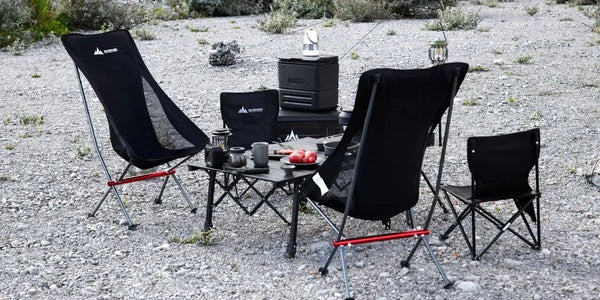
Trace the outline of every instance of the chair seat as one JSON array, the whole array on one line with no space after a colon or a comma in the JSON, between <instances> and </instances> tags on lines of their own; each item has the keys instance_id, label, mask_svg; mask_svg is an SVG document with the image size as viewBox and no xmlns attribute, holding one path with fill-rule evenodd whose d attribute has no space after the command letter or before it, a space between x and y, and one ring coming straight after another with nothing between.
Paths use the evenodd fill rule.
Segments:
<instances>
[{"instance_id":1,"label":"chair seat","mask_svg":"<svg viewBox=\"0 0 600 300\"><path fill-rule=\"evenodd\" d=\"M472 202L472 186L461 186L447 185L443 185L442 188L444 190L456 197L468 203ZM512 198L516 199L527 198L538 195L534 190L528 192L512 195L503 195L495 197L476 199L478 203L501 200Z\"/></svg>"}]
</instances>

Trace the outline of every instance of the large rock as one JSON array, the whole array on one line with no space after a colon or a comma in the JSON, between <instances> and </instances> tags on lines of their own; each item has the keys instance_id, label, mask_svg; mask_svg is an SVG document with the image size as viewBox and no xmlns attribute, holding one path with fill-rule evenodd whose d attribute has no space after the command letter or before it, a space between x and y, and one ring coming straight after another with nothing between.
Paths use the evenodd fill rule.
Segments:
<instances>
[{"instance_id":1,"label":"large rock","mask_svg":"<svg viewBox=\"0 0 600 300\"><path fill-rule=\"evenodd\" d=\"M212 45L212 50L209 51L209 63L214 66L223 66L232 65L236 63L236 58L240 51L240 47L235 40L228 43L226 42L219 42Z\"/></svg>"}]
</instances>

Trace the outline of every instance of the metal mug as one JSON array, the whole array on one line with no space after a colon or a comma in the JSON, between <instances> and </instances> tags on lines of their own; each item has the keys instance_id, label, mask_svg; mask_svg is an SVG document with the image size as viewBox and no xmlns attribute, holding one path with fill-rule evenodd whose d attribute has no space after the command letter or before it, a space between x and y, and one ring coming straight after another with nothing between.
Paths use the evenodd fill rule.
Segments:
<instances>
[{"instance_id":1,"label":"metal mug","mask_svg":"<svg viewBox=\"0 0 600 300\"><path fill-rule=\"evenodd\" d=\"M269 158L268 155L268 143L266 142L256 142L251 145L254 164L256 168L269 166L268 165Z\"/></svg>"}]
</instances>

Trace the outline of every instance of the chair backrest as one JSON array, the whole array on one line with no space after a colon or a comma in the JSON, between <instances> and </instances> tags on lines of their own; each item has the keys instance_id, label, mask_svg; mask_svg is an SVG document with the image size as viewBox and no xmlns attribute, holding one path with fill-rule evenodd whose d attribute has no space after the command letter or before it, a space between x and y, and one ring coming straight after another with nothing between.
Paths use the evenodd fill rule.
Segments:
<instances>
[{"instance_id":1,"label":"chair backrest","mask_svg":"<svg viewBox=\"0 0 600 300\"><path fill-rule=\"evenodd\" d=\"M64 46L80 71L84 74L103 106L110 126L111 142L115 151L126 160L141 168L147 168L160 163L167 154L191 147L202 148L209 139L173 102L164 92L153 78L146 66L129 32L124 30L118 30L104 33L84 35L80 34L68 34L61 37Z\"/></svg>"},{"instance_id":2,"label":"chair backrest","mask_svg":"<svg viewBox=\"0 0 600 300\"><path fill-rule=\"evenodd\" d=\"M529 175L533 167L538 164L540 145L540 132L538 128L530 130L497 136L471 137L467 139L467 154L469 169L472 175L473 191L473 198L477 199L486 200L508 199L521 196L533 190L529 184Z\"/></svg>"},{"instance_id":3,"label":"chair backrest","mask_svg":"<svg viewBox=\"0 0 600 300\"><path fill-rule=\"evenodd\" d=\"M237 93L225 92L220 94L220 103L221 115L224 123L232 132L228 142L228 146L250 148L253 142L267 142L271 143L277 139L277 119L279 112L278 90L263 90L265 91L243 92Z\"/></svg>"},{"instance_id":4,"label":"chair backrest","mask_svg":"<svg viewBox=\"0 0 600 300\"><path fill-rule=\"evenodd\" d=\"M450 63L426 69L403 70L379 69L367 71L360 78L353 113L349 124L338 146L316 173L329 189L327 194L323 194L322 186L312 180L307 182L303 189L313 200L315 196L333 200L318 201L340 211L345 205L345 199L352 197L349 215L357 218L375 220L387 219L414 206L418 202L421 169L429 131L440 119L449 106L468 69L468 65L464 63ZM354 191L346 191L352 195L343 195L342 191L337 191L333 185L339 178L344 160L351 158L346 153L351 142L361 140L357 136L365 134L359 146L358 163L354 172ZM371 113L366 125L368 106L373 101ZM340 197L331 197L330 193L339 193ZM375 97L371 100L373 92Z\"/></svg>"}]
</instances>

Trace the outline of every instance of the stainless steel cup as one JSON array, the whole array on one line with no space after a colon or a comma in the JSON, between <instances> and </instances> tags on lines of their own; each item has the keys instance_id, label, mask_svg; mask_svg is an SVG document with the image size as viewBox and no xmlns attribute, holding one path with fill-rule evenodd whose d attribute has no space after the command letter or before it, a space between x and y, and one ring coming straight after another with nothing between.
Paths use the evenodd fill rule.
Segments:
<instances>
[{"instance_id":1,"label":"stainless steel cup","mask_svg":"<svg viewBox=\"0 0 600 300\"><path fill-rule=\"evenodd\" d=\"M254 164L255 167L264 167L268 166L269 157L268 156L268 143L266 142L256 142L251 145L252 147L252 152Z\"/></svg>"}]
</instances>

